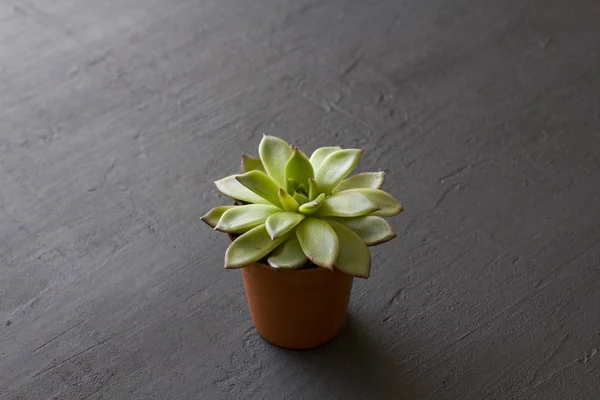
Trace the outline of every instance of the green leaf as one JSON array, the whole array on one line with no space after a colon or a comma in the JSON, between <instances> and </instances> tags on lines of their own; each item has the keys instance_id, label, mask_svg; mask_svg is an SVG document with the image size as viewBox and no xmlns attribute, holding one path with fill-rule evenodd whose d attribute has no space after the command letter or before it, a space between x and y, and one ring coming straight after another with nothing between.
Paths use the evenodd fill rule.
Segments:
<instances>
[{"instance_id":1,"label":"green leaf","mask_svg":"<svg viewBox=\"0 0 600 400\"><path fill-rule=\"evenodd\" d=\"M264 173L259 171L250 171L250 172L237 176L236 179L244 186L249 189L257 195L266 200L270 203L278 207L281 207L278 194L280 187L268 176Z\"/></svg>"},{"instance_id":2,"label":"green leaf","mask_svg":"<svg viewBox=\"0 0 600 400\"><path fill-rule=\"evenodd\" d=\"M309 202L303 204L299 207L298 211L303 214L308 215L314 214L316 212L320 209L324 202L325 198L325 194L323 193L322 193L315 199Z\"/></svg>"},{"instance_id":3,"label":"green leaf","mask_svg":"<svg viewBox=\"0 0 600 400\"><path fill-rule=\"evenodd\" d=\"M293 197L298 203L300 205L302 205L308 202L309 201L308 197L307 197L301 193L297 192L296 192Z\"/></svg>"},{"instance_id":4,"label":"green leaf","mask_svg":"<svg viewBox=\"0 0 600 400\"><path fill-rule=\"evenodd\" d=\"M331 147L323 147L318 149L313 152L310 158L310 161L313 167L314 171L317 171L320 166L325 158L329 155L334 152L343 149L337 146Z\"/></svg>"},{"instance_id":5,"label":"green leaf","mask_svg":"<svg viewBox=\"0 0 600 400\"><path fill-rule=\"evenodd\" d=\"M225 211L215 228L217 230L230 233L242 233L264 223L267 219L270 216L281 211L280 209L272 205L254 204L237 206Z\"/></svg>"},{"instance_id":6,"label":"green leaf","mask_svg":"<svg viewBox=\"0 0 600 400\"><path fill-rule=\"evenodd\" d=\"M260 225L247 232L240 236L231 243L226 252L225 259L225 268L241 268L260 260L276 248L287 239L287 236L283 236L274 240L272 240L267 231L265 225Z\"/></svg>"},{"instance_id":7,"label":"green leaf","mask_svg":"<svg viewBox=\"0 0 600 400\"><path fill-rule=\"evenodd\" d=\"M318 210L317 215L322 216L355 217L366 215L378 210L378 207L365 195L351 191L343 191L335 194L327 198L324 202L323 206Z\"/></svg>"},{"instance_id":8,"label":"green leaf","mask_svg":"<svg viewBox=\"0 0 600 400\"><path fill-rule=\"evenodd\" d=\"M314 178L314 173L313 168L308 158L298 148L294 148L291 156L285 166L285 179L293 179L307 186L309 178Z\"/></svg>"},{"instance_id":9,"label":"green leaf","mask_svg":"<svg viewBox=\"0 0 600 400\"><path fill-rule=\"evenodd\" d=\"M280 186L284 188L284 174L286 164L292 153L289 144L282 139L268 135L264 135L259 146L259 152L260 158L268 175Z\"/></svg>"},{"instance_id":10,"label":"green leaf","mask_svg":"<svg viewBox=\"0 0 600 400\"><path fill-rule=\"evenodd\" d=\"M337 236L331 226L325 221L314 218L307 218L300 223L296 229L296 234L304 254L315 264L322 267L332 269L335 262L338 256L338 252L339 248Z\"/></svg>"},{"instance_id":11,"label":"green leaf","mask_svg":"<svg viewBox=\"0 0 600 400\"><path fill-rule=\"evenodd\" d=\"M290 235L288 239L284 242L276 249L273 252L267 261L270 266L274 268L288 268L290 269L302 267L307 262L307 258L302 249L296 235Z\"/></svg>"},{"instance_id":12,"label":"green leaf","mask_svg":"<svg viewBox=\"0 0 600 400\"><path fill-rule=\"evenodd\" d=\"M244 173L256 170L263 172L266 172L263 165L261 160L257 157L250 156L243 154L242 157L242 170Z\"/></svg>"},{"instance_id":13,"label":"green leaf","mask_svg":"<svg viewBox=\"0 0 600 400\"><path fill-rule=\"evenodd\" d=\"M248 203L259 204L270 204L269 201L264 199L253 192L240 183L236 179L238 175L233 175L214 182L220 192L225 195L231 198L243 201Z\"/></svg>"},{"instance_id":14,"label":"green leaf","mask_svg":"<svg viewBox=\"0 0 600 400\"><path fill-rule=\"evenodd\" d=\"M365 150L353 149L348 149L344 150L340 150L332 153L325 158L320 166L316 171L316 182L321 191L325 193L330 193L332 189L340 183L357 165L364 151Z\"/></svg>"},{"instance_id":15,"label":"green leaf","mask_svg":"<svg viewBox=\"0 0 600 400\"><path fill-rule=\"evenodd\" d=\"M207 224L213 228L217 225L220 219L225 212L231 208L236 207L232 205L230 206L219 206L215 207L202 217L200 219Z\"/></svg>"},{"instance_id":16,"label":"green leaf","mask_svg":"<svg viewBox=\"0 0 600 400\"><path fill-rule=\"evenodd\" d=\"M318 195L322 193L314 179L310 178L308 182L309 182L309 199L312 200L316 198L317 198Z\"/></svg>"},{"instance_id":17,"label":"green leaf","mask_svg":"<svg viewBox=\"0 0 600 400\"><path fill-rule=\"evenodd\" d=\"M279 200L285 211L291 212L295 212L298 210L299 206L298 202L284 190L281 187L278 192Z\"/></svg>"},{"instance_id":18,"label":"green leaf","mask_svg":"<svg viewBox=\"0 0 600 400\"><path fill-rule=\"evenodd\" d=\"M302 194L306 195L308 194L308 190L306 188L305 189L303 184L299 183L296 187L295 191L298 193L302 193Z\"/></svg>"},{"instance_id":19,"label":"green leaf","mask_svg":"<svg viewBox=\"0 0 600 400\"><path fill-rule=\"evenodd\" d=\"M353 231L341 224L331 221L331 225L339 241L339 254L336 260L335 264L338 269L347 274L356 277L368 278L370 273L371 261L371 255L367 247L360 237Z\"/></svg>"},{"instance_id":20,"label":"green leaf","mask_svg":"<svg viewBox=\"0 0 600 400\"><path fill-rule=\"evenodd\" d=\"M333 218L334 221L344 225L353 231L364 241L367 246L374 246L388 241L398 236L394 232L391 226L384 218L370 215L366 216L353 218Z\"/></svg>"},{"instance_id":21,"label":"green leaf","mask_svg":"<svg viewBox=\"0 0 600 400\"><path fill-rule=\"evenodd\" d=\"M384 179L384 171L380 172L372 172L360 173L352 176L342 181L333 189L332 193L334 193L346 190L357 188L370 188L379 189L383 185Z\"/></svg>"},{"instance_id":22,"label":"green leaf","mask_svg":"<svg viewBox=\"0 0 600 400\"><path fill-rule=\"evenodd\" d=\"M284 188L287 193L291 195L293 195L296 191L296 187L298 183L296 180L292 179L285 178L284 181Z\"/></svg>"},{"instance_id":23,"label":"green leaf","mask_svg":"<svg viewBox=\"0 0 600 400\"><path fill-rule=\"evenodd\" d=\"M337 193L339 194L344 193L359 193L367 197L370 201L376 205L379 210L373 213L372 215L388 217L397 215L403 211L402 205L392 196L383 190L362 188L364 189L352 189Z\"/></svg>"},{"instance_id":24,"label":"green leaf","mask_svg":"<svg viewBox=\"0 0 600 400\"><path fill-rule=\"evenodd\" d=\"M279 212L268 217L265 223L267 231L272 239L275 239L288 233L302 221L306 217L303 215L298 213L292 212Z\"/></svg>"}]
</instances>

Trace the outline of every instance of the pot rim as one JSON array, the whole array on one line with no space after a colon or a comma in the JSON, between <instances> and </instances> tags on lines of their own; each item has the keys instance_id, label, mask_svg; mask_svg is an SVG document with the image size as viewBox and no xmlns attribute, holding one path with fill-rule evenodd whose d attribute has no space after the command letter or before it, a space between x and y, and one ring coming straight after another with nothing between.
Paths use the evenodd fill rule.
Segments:
<instances>
[{"instance_id":1,"label":"pot rim","mask_svg":"<svg viewBox=\"0 0 600 400\"><path fill-rule=\"evenodd\" d=\"M256 262L240 268L245 268L251 265L257 266L261 268L283 273L319 273L323 271L327 271L332 273L336 271L343 272L334 266L334 269L331 270L323 267L317 266L315 268L301 269L296 268L292 269L282 268L274 268L269 265L259 261Z\"/></svg>"}]
</instances>

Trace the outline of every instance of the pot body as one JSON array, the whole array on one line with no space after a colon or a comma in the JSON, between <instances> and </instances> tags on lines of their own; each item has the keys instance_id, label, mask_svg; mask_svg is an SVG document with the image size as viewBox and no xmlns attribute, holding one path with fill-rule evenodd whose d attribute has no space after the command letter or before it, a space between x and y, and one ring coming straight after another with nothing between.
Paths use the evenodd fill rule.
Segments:
<instances>
[{"instance_id":1,"label":"pot body","mask_svg":"<svg viewBox=\"0 0 600 400\"><path fill-rule=\"evenodd\" d=\"M256 329L261 336L270 342L281 347L293 349L305 349L319 346L336 337L345 323L352 286L353 278L336 269L332 271L322 268L290 271L274 269L267 265L258 262L242 268L243 279L251 316Z\"/></svg>"}]
</instances>

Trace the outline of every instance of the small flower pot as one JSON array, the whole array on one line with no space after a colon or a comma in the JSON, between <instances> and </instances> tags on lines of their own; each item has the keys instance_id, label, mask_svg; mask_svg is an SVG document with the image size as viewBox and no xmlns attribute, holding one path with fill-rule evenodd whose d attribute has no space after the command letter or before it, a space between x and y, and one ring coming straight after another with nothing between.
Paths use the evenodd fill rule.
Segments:
<instances>
[{"instance_id":1,"label":"small flower pot","mask_svg":"<svg viewBox=\"0 0 600 400\"><path fill-rule=\"evenodd\" d=\"M345 323L352 286L353 277L345 274L336 269L332 271L324 268L316 268L296 270L279 270L262 263L255 263L241 269L249 307L253 322L259 334L268 341L280 347L292 349L306 349L323 345L337 336Z\"/></svg>"},{"instance_id":2,"label":"small flower pot","mask_svg":"<svg viewBox=\"0 0 600 400\"><path fill-rule=\"evenodd\" d=\"M403 209L401 204L390 194L380 189L384 181L384 172L365 172L349 176L366 149L343 149L337 145L318 148L309 157L299 149L274 136L263 135L259 147L259 158L242 154L242 173L228 176L215 182L217 189L226 196L234 200L234 204L214 207L200 219L212 228L229 234L231 242L225 253L224 264L225 269L241 269L251 316L257 332L272 344L291 349L305 349L320 346L337 336L345 322L354 277L369 278L371 266L371 255L368 247L386 242L396 237L391 226L383 217L398 215Z\"/></svg>"}]
</instances>

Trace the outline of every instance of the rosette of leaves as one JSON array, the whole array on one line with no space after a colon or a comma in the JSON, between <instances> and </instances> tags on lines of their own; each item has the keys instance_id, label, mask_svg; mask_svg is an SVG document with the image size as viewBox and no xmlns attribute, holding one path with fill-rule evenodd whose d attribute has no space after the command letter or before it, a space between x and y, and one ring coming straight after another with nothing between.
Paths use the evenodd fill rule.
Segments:
<instances>
[{"instance_id":1,"label":"rosette of leaves","mask_svg":"<svg viewBox=\"0 0 600 400\"><path fill-rule=\"evenodd\" d=\"M273 268L294 269L304 266L309 261L319 267L331 269L335 267L347 274L358 277L369 277L371 256L367 247L383 243L397 237L390 225L383 217L398 215L404 208L391 195L380 189L384 180L384 172L371 172L359 173L348 177L360 160L365 149L343 149L339 147L325 147L317 149L310 157L278 137L264 135L259 146L259 157L242 156L242 174L232 175L214 182L221 193L235 200L236 204L215 207L200 219L216 230L228 233L235 237L225 253L225 268L240 268L264 259Z\"/></svg>"}]
</instances>

